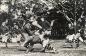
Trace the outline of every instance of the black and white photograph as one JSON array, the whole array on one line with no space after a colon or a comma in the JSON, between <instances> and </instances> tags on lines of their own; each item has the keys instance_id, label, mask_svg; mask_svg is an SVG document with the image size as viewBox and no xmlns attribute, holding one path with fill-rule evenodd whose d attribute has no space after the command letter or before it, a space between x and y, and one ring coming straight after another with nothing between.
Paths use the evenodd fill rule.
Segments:
<instances>
[{"instance_id":1,"label":"black and white photograph","mask_svg":"<svg viewBox=\"0 0 86 56\"><path fill-rule=\"evenodd\" d=\"M86 0L0 0L0 56L86 56Z\"/></svg>"}]
</instances>

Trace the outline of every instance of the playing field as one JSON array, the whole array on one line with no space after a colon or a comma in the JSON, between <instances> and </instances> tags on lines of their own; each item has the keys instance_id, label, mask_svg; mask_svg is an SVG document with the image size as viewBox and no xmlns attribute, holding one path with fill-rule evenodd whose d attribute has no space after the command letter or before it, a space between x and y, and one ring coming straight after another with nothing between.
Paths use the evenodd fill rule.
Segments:
<instances>
[{"instance_id":1,"label":"playing field","mask_svg":"<svg viewBox=\"0 0 86 56\"><path fill-rule=\"evenodd\" d=\"M74 48L62 48L62 47L64 44L64 40L53 40L52 46L56 49L56 53L47 52L47 53L34 52L26 54L25 55L25 51L19 51L18 48L19 48L17 43L12 43L8 44L8 48L5 48L5 47L4 43L0 43L0 56L86 56L86 46L81 43L80 42L80 47L76 49Z\"/></svg>"}]
</instances>

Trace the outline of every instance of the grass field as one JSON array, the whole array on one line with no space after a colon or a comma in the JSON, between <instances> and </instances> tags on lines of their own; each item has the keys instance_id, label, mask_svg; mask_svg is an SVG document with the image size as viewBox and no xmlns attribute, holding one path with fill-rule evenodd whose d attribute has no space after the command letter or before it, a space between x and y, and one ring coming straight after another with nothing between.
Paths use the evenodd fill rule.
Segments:
<instances>
[{"instance_id":1,"label":"grass field","mask_svg":"<svg viewBox=\"0 0 86 56\"><path fill-rule=\"evenodd\" d=\"M49 53L51 52L46 53L34 52L26 54L25 55L25 51L19 51L18 48L19 48L17 43L12 43L8 44L8 48L5 48L5 47L4 43L0 43L0 56L86 56L86 46L81 43L80 42L80 47L75 49L76 48L65 48L61 47L64 45L64 40L53 40L52 46L56 49L56 53Z\"/></svg>"}]
</instances>

